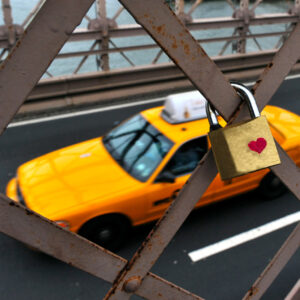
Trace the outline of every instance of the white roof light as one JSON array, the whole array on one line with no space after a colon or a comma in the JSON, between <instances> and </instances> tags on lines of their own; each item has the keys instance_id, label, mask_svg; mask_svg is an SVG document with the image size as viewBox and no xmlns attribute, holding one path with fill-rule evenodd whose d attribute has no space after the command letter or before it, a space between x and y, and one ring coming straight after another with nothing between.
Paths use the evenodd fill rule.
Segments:
<instances>
[{"instance_id":1,"label":"white roof light","mask_svg":"<svg viewBox=\"0 0 300 300\"><path fill-rule=\"evenodd\" d=\"M202 94L198 91L191 91L193 92L180 93L167 96L164 108L162 112L162 117L168 122L173 124L186 122L198 119L206 118L206 109L205 111L206 100Z\"/></svg>"}]
</instances>

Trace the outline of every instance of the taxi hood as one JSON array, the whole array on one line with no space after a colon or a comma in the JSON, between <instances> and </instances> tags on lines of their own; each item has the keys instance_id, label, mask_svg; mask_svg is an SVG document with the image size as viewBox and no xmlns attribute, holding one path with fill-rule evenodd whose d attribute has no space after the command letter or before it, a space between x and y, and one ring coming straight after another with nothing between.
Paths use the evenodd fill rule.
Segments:
<instances>
[{"instance_id":1,"label":"taxi hood","mask_svg":"<svg viewBox=\"0 0 300 300\"><path fill-rule=\"evenodd\" d=\"M18 182L27 206L31 209L49 218L57 212L61 212L74 206L95 200L100 200L112 196L112 190L115 195L121 192L134 189L137 185L141 183L133 178L117 164L104 147L101 139L97 138L61 149L39 157L20 166L17 173Z\"/></svg>"}]
</instances>

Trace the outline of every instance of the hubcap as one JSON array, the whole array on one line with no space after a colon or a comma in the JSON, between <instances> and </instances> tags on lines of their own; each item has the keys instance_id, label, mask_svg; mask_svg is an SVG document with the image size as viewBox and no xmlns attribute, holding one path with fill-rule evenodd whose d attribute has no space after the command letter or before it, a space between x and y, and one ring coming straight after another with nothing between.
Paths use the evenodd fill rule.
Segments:
<instances>
[{"instance_id":1,"label":"hubcap","mask_svg":"<svg viewBox=\"0 0 300 300\"><path fill-rule=\"evenodd\" d=\"M112 230L108 228L103 228L105 229L100 230L99 234L99 238L102 240L107 240L111 238L113 233Z\"/></svg>"},{"instance_id":2,"label":"hubcap","mask_svg":"<svg viewBox=\"0 0 300 300\"><path fill-rule=\"evenodd\" d=\"M276 188L280 186L281 182L279 178L275 177L274 177L272 181L270 183L271 188Z\"/></svg>"}]
</instances>

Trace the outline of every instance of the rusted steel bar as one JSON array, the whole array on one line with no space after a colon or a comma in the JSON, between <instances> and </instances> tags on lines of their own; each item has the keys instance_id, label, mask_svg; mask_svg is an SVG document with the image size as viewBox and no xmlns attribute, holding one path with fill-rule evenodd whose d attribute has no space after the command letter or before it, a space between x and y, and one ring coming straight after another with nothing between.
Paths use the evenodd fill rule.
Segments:
<instances>
[{"instance_id":1,"label":"rusted steel bar","mask_svg":"<svg viewBox=\"0 0 300 300\"><path fill-rule=\"evenodd\" d=\"M300 16L300 2L299 0L295 0L294 2L294 6L292 7L291 7L290 11L292 14Z\"/></svg>"},{"instance_id":2,"label":"rusted steel bar","mask_svg":"<svg viewBox=\"0 0 300 300\"><path fill-rule=\"evenodd\" d=\"M2 0L2 7L4 18L4 22L7 27L8 33L8 38L9 46L15 45L14 44L16 40L15 30L13 25L13 21L11 9L10 0Z\"/></svg>"},{"instance_id":3,"label":"rusted steel bar","mask_svg":"<svg viewBox=\"0 0 300 300\"><path fill-rule=\"evenodd\" d=\"M136 253L124 271L120 274L119 278L107 295L105 299L130 299L132 291L126 289L127 283L137 277L142 280L146 273L152 266L155 262L194 206L197 202L217 173L211 152L209 152L200 163L200 167L197 168L195 172L191 177L188 184L182 189L177 198L159 222L156 228L154 228L140 249ZM180 68L185 68L184 63L189 63L184 60L183 64L176 60L177 52L172 50L172 44L165 43L166 40L161 40L155 35L161 32L155 33L154 29L157 29L156 19L152 17L152 10L147 6L147 10L143 11L144 6L136 8L134 1L129 2L122 0L123 3L138 21L142 20L142 24L150 33L155 40L160 44L163 49L168 50L168 55L177 63ZM166 24L159 24L164 27L166 37L172 32L179 34L187 40L188 34L177 31L174 22L172 28L167 28ZM154 3L159 12L164 8L158 6L162 3ZM204 89L200 89L202 93L209 86L200 86ZM225 96L227 104L231 98ZM204 60L203 64L207 63L207 65L212 64ZM197 77L193 72L188 75ZM161 19L170 21L171 16L168 18ZM139 284L136 284L135 290L139 288Z\"/></svg>"},{"instance_id":4,"label":"rusted steel bar","mask_svg":"<svg viewBox=\"0 0 300 300\"><path fill-rule=\"evenodd\" d=\"M299 49L300 47L300 24L297 24L284 44L281 48L275 55L272 61L263 72L253 88L253 92L257 101L259 102L259 106L260 110L264 107L270 98L274 95L277 89L283 81L288 74L290 70L300 57ZM244 114L243 112L240 113Z\"/></svg>"},{"instance_id":5,"label":"rusted steel bar","mask_svg":"<svg viewBox=\"0 0 300 300\"><path fill-rule=\"evenodd\" d=\"M85 15L84 18L89 22L92 20L88 15Z\"/></svg>"},{"instance_id":6,"label":"rusted steel bar","mask_svg":"<svg viewBox=\"0 0 300 300\"><path fill-rule=\"evenodd\" d=\"M257 47L260 51L264 51L263 50L257 39L252 33L249 27L248 29L249 35L247 36L251 36L253 39Z\"/></svg>"},{"instance_id":7,"label":"rusted steel bar","mask_svg":"<svg viewBox=\"0 0 300 300\"><path fill-rule=\"evenodd\" d=\"M38 249L67 263L103 279L109 282L113 282L119 272L125 265L127 261L110 252L64 229L43 217L26 208L1 194L0 195L0 231L26 244Z\"/></svg>"},{"instance_id":8,"label":"rusted steel bar","mask_svg":"<svg viewBox=\"0 0 300 300\"><path fill-rule=\"evenodd\" d=\"M239 104L240 100L233 88L228 83L222 73L212 61L170 9L163 1L159 0L148 1L132 0L121 0L120 2L130 11L133 16L149 33L169 56L181 69L190 79L196 88L200 90L204 95L216 108L224 118L228 121L234 109ZM224 104L223 99L226 98L232 99L231 103ZM218 85L218 89L214 88Z\"/></svg>"},{"instance_id":9,"label":"rusted steel bar","mask_svg":"<svg viewBox=\"0 0 300 300\"><path fill-rule=\"evenodd\" d=\"M185 24L187 29L190 31L199 30L215 29L226 28L234 28L238 27L243 26L243 20L238 19L230 17L222 17L218 18L207 18L195 19L192 21ZM293 15L286 13L281 13L279 14L268 14L260 15L253 17L250 21L250 26L256 26L270 24L295 23L299 23L299 16ZM142 36L147 34L143 27L134 23L129 25L120 25L116 28L110 28L110 38L118 38L134 36ZM93 30L81 28L78 29L76 29L70 37L69 41L79 41L101 39L103 34L97 30ZM1 41L0 45L5 42Z\"/></svg>"},{"instance_id":10,"label":"rusted steel bar","mask_svg":"<svg viewBox=\"0 0 300 300\"><path fill-rule=\"evenodd\" d=\"M276 141L276 143L277 148L280 156L281 164L276 166L271 167L271 169L276 175L288 188L300 201L300 188L299 184L300 180L300 169L287 154L281 147Z\"/></svg>"},{"instance_id":11,"label":"rusted steel bar","mask_svg":"<svg viewBox=\"0 0 300 300\"><path fill-rule=\"evenodd\" d=\"M226 1L233 10L234 12L235 8L235 5L233 4L232 0L226 0Z\"/></svg>"},{"instance_id":12,"label":"rusted steel bar","mask_svg":"<svg viewBox=\"0 0 300 300\"><path fill-rule=\"evenodd\" d=\"M109 48L106 50L92 50L72 52L61 53L57 55L56 59L75 57L105 53L105 52L110 53L118 53L123 54L120 52L131 51L139 51L147 49L155 49L160 47L156 44L144 44L146 45L129 46L125 47L121 47ZM236 39L236 31L234 31L232 36L226 37L211 38L203 39L197 39L197 42L201 43L211 43L223 41L227 41L226 45L230 44L232 41ZM261 38L262 37L266 37L282 35L291 32L284 32L280 31L280 32L253 34L246 35L241 37L249 39L251 38L254 39L257 37ZM261 51L254 54L254 52L251 52L251 55L258 55L265 52L260 47ZM225 51L221 51L219 55L220 56Z\"/></svg>"},{"instance_id":13,"label":"rusted steel bar","mask_svg":"<svg viewBox=\"0 0 300 300\"><path fill-rule=\"evenodd\" d=\"M283 34L274 47L274 49L277 49L281 47L285 40L286 40L289 33L289 30L290 32L293 28L294 30L295 25L296 24L293 23L289 24L287 28L286 27L287 33L285 34Z\"/></svg>"},{"instance_id":14,"label":"rusted steel bar","mask_svg":"<svg viewBox=\"0 0 300 300\"><path fill-rule=\"evenodd\" d=\"M135 65L124 52L125 51L123 51L119 48L118 47L112 40L109 40L109 44L110 42L115 49L115 51L116 49L118 53L119 52L122 57L133 67L135 66Z\"/></svg>"},{"instance_id":15,"label":"rusted steel bar","mask_svg":"<svg viewBox=\"0 0 300 300\"><path fill-rule=\"evenodd\" d=\"M253 92L257 101L258 106L261 111L266 104L267 104L287 75L294 64L296 63L300 56L299 50L300 44L300 24L297 24L288 39L274 57L272 62L267 66L253 88ZM300 187L299 183L300 171L298 167L293 162L281 147L277 145L282 162L281 164L270 168L295 195L300 200ZM247 108L243 105L239 114L238 120L245 118L248 114Z\"/></svg>"},{"instance_id":16,"label":"rusted steel bar","mask_svg":"<svg viewBox=\"0 0 300 300\"><path fill-rule=\"evenodd\" d=\"M22 242L59 259L71 265L95 276L111 283L114 282L117 275L126 265L126 260L81 237L71 232L66 230L47 219L26 208L1 194L0 195L0 231ZM177 299L185 299L192 300L196 299L200 300L203 299L163 279L152 273L148 273L145 279L145 289L138 291L137 295L150 299L160 299L160 295L165 299L170 299L168 295L176 295ZM151 286L160 288L160 290L151 290Z\"/></svg>"},{"instance_id":17,"label":"rusted steel bar","mask_svg":"<svg viewBox=\"0 0 300 300\"><path fill-rule=\"evenodd\" d=\"M163 51L164 50L160 49L153 60L152 59L152 64L156 64L159 59L163 53Z\"/></svg>"},{"instance_id":18,"label":"rusted steel bar","mask_svg":"<svg viewBox=\"0 0 300 300\"><path fill-rule=\"evenodd\" d=\"M136 290L143 290L145 282L142 280L152 266L180 227L202 195L215 177L217 172L213 156L211 151L204 157L194 172L185 186L180 192L176 199L172 204L164 215L152 230L139 250L135 254L120 276L104 299L119 300L125 300L131 298L132 292L126 289L127 284L131 279L138 278L140 279L139 284L136 285Z\"/></svg>"},{"instance_id":19,"label":"rusted steel bar","mask_svg":"<svg viewBox=\"0 0 300 300\"><path fill-rule=\"evenodd\" d=\"M192 21L185 24L187 28L191 31L198 30L215 29L226 28L232 28L239 27L243 25L243 20L238 19L230 17L223 17L219 18L209 18L195 19ZM297 15L293 15L286 13L282 13L278 14L273 14L259 15L250 20L250 26L256 26L268 24L295 23L299 23L299 18ZM146 35L147 34L141 26L134 24L128 25L120 25L116 28L111 28L109 34L110 32L110 38L120 38L125 37ZM77 28L70 37L69 41L99 40L103 37L102 33L98 30L87 29L83 28ZM0 38L0 48L8 47L8 41L4 38ZM18 38L21 36L17 33L16 37Z\"/></svg>"},{"instance_id":20,"label":"rusted steel bar","mask_svg":"<svg viewBox=\"0 0 300 300\"><path fill-rule=\"evenodd\" d=\"M126 282L125 286L127 289L131 287L130 286L134 288L134 284L132 285L130 285L130 282L132 283L132 279L131 281L130 280L131 279L133 278L130 278L129 277L129 282ZM195 183L194 185L196 185ZM191 207L191 209L192 209L192 208ZM148 244L149 246L149 243ZM123 297L123 299L124 299L124 298Z\"/></svg>"},{"instance_id":21,"label":"rusted steel bar","mask_svg":"<svg viewBox=\"0 0 300 300\"><path fill-rule=\"evenodd\" d=\"M98 43L98 41L94 41L94 42L87 53L85 53L85 54L76 68L73 73L73 74L77 74L85 62L89 57L90 53L94 53L92 52ZM71 56L67 56L65 57L69 57ZM82 56L81 54L80 56Z\"/></svg>"},{"instance_id":22,"label":"rusted steel bar","mask_svg":"<svg viewBox=\"0 0 300 300\"><path fill-rule=\"evenodd\" d=\"M124 10L124 7L121 6L115 14L112 19L113 20L115 21L120 15Z\"/></svg>"},{"instance_id":23,"label":"rusted steel bar","mask_svg":"<svg viewBox=\"0 0 300 300\"><path fill-rule=\"evenodd\" d=\"M186 25L189 30L200 30L214 29L238 27L243 25L243 20L231 17L218 17L214 18L207 18L195 19L191 22ZM254 16L249 20L249 25L253 26L257 26L269 24L278 24L295 23L299 23L299 18L297 19L298 16L285 13L275 13L273 14L262 14Z\"/></svg>"},{"instance_id":24,"label":"rusted steel bar","mask_svg":"<svg viewBox=\"0 0 300 300\"><path fill-rule=\"evenodd\" d=\"M97 12L98 17L104 20L106 20L107 16L106 4L106 0L96 0L96 4ZM105 32L105 36L107 33L108 32Z\"/></svg>"},{"instance_id":25,"label":"rusted steel bar","mask_svg":"<svg viewBox=\"0 0 300 300\"><path fill-rule=\"evenodd\" d=\"M203 1L204 0L195 0L194 4L193 4L187 13L190 17L195 10Z\"/></svg>"},{"instance_id":26,"label":"rusted steel bar","mask_svg":"<svg viewBox=\"0 0 300 300\"><path fill-rule=\"evenodd\" d=\"M243 10L248 10L249 8L249 0L240 0L240 9Z\"/></svg>"},{"instance_id":27,"label":"rusted steel bar","mask_svg":"<svg viewBox=\"0 0 300 300\"><path fill-rule=\"evenodd\" d=\"M227 41L223 46L221 50L218 55L221 56L222 56L230 44L232 44L233 39L234 40L237 33L237 30L239 29L235 28L232 34L232 36L230 40L227 40Z\"/></svg>"},{"instance_id":28,"label":"rusted steel bar","mask_svg":"<svg viewBox=\"0 0 300 300\"><path fill-rule=\"evenodd\" d=\"M248 32L250 16L249 15L249 0L240 0L240 4L239 9L238 8L235 12L236 17L242 19L244 23L243 26L239 27L238 26L238 30L239 38L237 44L237 52L240 53L246 53L246 41L247 41L244 37Z\"/></svg>"},{"instance_id":29,"label":"rusted steel bar","mask_svg":"<svg viewBox=\"0 0 300 300\"><path fill-rule=\"evenodd\" d=\"M262 0L256 0L256 2L252 5L251 9L252 10L250 11L254 13L256 9L259 5L260 4L264 1Z\"/></svg>"},{"instance_id":30,"label":"rusted steel bar","mask_svg":"<svg viewBox=\"0 0 300 300\"><path fill-rule=\"evenodd\" d=\"M184 13L184 9L185 1L183 0L175 0L175 11L177 15L183 14Z\"/></svg>"},{"instance_id":31,"label":"rusted steel bar","mask_svg":"<svg viewBox=\"0 0 300 300\"><path fill-rule=\"evenodd\" d=\"M0 60L2 60L2 59L6 53L6 52L10 50L7 49L2 49L0 55Z\"/></svg>"},{"instance_id":32,"label":"rusted steel bar","mask_svg":"<svg viewBox=\"0 0 300 300\"><path fill-rule=\"evenodd\" d=\"M285 299L286 300L299 300L300 298L300 279L299 279L296 284L290 292Z\"/></svg>"},{"instance_id":33,"label":"rusted steel bar","mask_svg":"<svg viewBox=\"0 0 300 300\"><path fill-rule=\"evenodd\" d=\"M106 50L94 50L71 52L61 53L57 55L56 59L82 56L100 54L105 52L110 53L119 53L127 51L135 51L139 50L139 51L147 49L155 49L160 47L156 44L146 44L144 45L131 46L123 47L109 48ZM211 38L203 39L197 39L197 42L201 43L212 43L216 42L225 41L229 44L234 40L236 40L236 31L234 31L232 36L226 37ZM286 32L281 31L279 32L266 33L254 34L250 34L243 36L239 36L248 39L252 38L252 39L264 37L276 36L286 34L292 31ZM260 47L261 51L254 54L254 52L251 52L251 55L258 55L265 52Z\"/></svg>"},{"instance_id":34,"label":"rusted steel bar","mask_svg":"<svg viewBox=\"0 0 300 300\"><path fill-rule=\"evenodd\" d=\"M183 80L185 76L176 65L169 63L151 66L139 67L135 67L133 72L128 73L127 69L116 70L109 72L109 77L105 74L101 72L95 72L87 74L83 74L74 76L67 76L50 79L42 79L35 87L27 100L29 102L32 100L40 100L53 97L61 97L69 96L79 93L98 91L104 89L119 89L121 85L130 86L133 90L137 85L144 84L150 84L156 82L178 80ZM261 68L271 61L275 54L275 51L267 51L255 55L251 54L227 56L214 58L216 64L229 78L231 72L243 71L242 74L250 74L252 80L257 78L262 70ZM255 71L255 76L252 71L260 69L260 72ZM300 66L298 63L297 69L298 71ZM249 68L252 70L247 70ZM190 86L190 84L185 86Z\"/></svg>"},{"instance_id":35,"label":"rusted steel bar","mask_svg":"<svg viewBox=\"0 0 300 300\"><path fill-rule=\"evenodd\" d=\"M36 5L28 15L23 22L21 26L24 28L25 27L26 27L31 19L37 12L45 1L46 0L39 0L39 1Z\"/></svg>"},{"instance_id":36,"label":"rusted steel bar","mask_svg":"<svg viewBox=\"0 0 300 300\"><path fill-rule=\"evenodd\" d=\"M55 77L48 71L47 71L44 73L50 77Z\"/></svg>"},{"instance_id":37,"label":"rusted steel bar","mask_svg":"<svg viewBox=\"0 0 300 300\"><path fill-rule=\"evenodd\" d=\"M106 1L106 0L96 0L98 18L102 19L107 24L102 27L102 35L103 35L102 39L99 43L100 47L105 52L99 57L101 58L100 63L100 67L101 67L103 71L107 71L110 69L109 60L109 56L106 50L109 48L109 35L107 18Z\"/></svg>"},{"instance_id":38,"label":"rusted steel bar","mask_svg":"<svg viewBox=\"0 0 300 300\"><path fill-rule=\"evenodd\" d=\"M67 41L75 27L79 24L94 0L66 0L60 3L58 9L58 4L56 0L48 0L41 8L34 19L30 24L21 38L16 44L6 60L0 65L0 80L1 84L0 91L0 134L6 127L37 82L41 77L66 41ZM38 41L39 47L35 46Z\"/></svg>"},{"instance_id":39,"label":"rusted steel bar","mask_svg":"<svg viewBox=\"0 0 300 300\"><path fill-rule=\"evenodd\" d=\"M186 300L204 300L200 297L185 290L183 290L174 284L162 279L157 276L150 273L145 278L142 284L142 288L137 290L136 294L150 300L181 300L179 299Z\"/></svg>"},{"instance_id":40,"label":"rusted steel bar","mask_svg":"<svg viewBox=\"0 0 300 300\"><path fill-rule=\"evenodd\" d=\"M300 222L298 224L291 234L279 250L263 272L259 277L251 288L247 293L243 299L244 300L256 300L261 298L261 297L275 279L280 272L289 260L300 246Z\"/></svg>"}]
</instances>

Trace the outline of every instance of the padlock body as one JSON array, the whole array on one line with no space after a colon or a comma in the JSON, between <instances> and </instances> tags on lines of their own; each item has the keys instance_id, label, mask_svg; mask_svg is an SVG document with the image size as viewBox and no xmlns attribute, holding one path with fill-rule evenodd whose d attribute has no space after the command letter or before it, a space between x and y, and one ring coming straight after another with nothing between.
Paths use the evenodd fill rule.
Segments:
<instances>
[{"instance_id":1,"label":"padlock body","mask_svg":"<svg viewBox=\"0 0 300 300\"><path fill-rule=\"evenodd\" d=\"M219 171L222 180L226 180L252 172L265 168L280 164L280 160L274 140L266 118L264 115L259 117L245 122L243 122L212 131L208 134L212 147L217 167Z\"/></svg>"}]
</instances>

